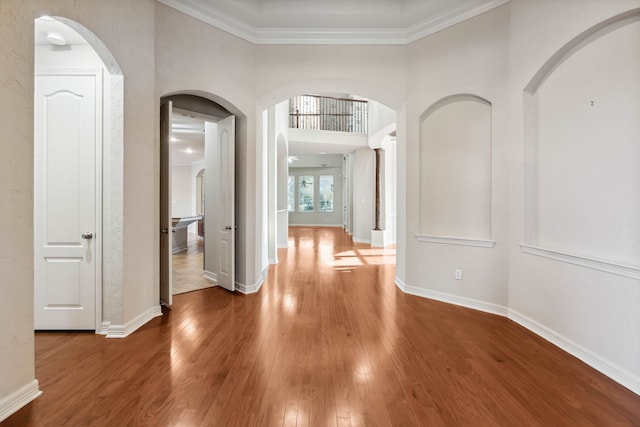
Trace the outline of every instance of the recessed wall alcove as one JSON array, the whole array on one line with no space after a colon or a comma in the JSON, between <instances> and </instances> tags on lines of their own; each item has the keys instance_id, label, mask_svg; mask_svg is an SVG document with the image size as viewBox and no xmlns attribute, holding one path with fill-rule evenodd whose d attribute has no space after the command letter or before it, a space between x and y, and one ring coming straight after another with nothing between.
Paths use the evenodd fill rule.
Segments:
<instances>
[{"instance_id":1,"label":"recessed wall alcove","mask_svg":"<svg viewBox=\"0 0 640 427\"><path fill-rule=\"evenodd\" d=\"M420 230L416 237L419 241L487 247L491 247L494 243L491 239L491 171L492 107L490 102L478 96L467 94L457 94L439 100L427 109L420 117L420 165L419 206Z\"/></svg>"},{"instance_id":2,"label":"recessed wall alcove","mask_svg":"<svg viewBox=\"0 0 640 427\"><path fill-rule=\"evenodd\" d=\"M534 77L524 92L525 158L525 222L523 251L634 277L640 276L640 133L640 10L636 9L608 20L586 31L568 43L549 60Z\"/></svg>"}]
</instances>

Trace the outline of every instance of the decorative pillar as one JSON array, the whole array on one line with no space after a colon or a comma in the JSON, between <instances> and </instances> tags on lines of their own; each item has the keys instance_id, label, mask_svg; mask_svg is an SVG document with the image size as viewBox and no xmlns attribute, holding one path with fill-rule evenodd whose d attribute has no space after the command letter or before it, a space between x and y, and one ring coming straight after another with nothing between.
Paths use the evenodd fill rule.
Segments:
<instances>
[{"instance_id":1,"label":"decorative pillar","mask_svg":"<svg viewBox=\"0 0 640 427\"><path fill-rule=\"evenodd\" d=\"M382 149L380 148L374 149L375 153L375 225L374 230L378 231L382 230L380 226L381 220L381 181L380 177L381 153Z\"/></svg>"}]
</instances>

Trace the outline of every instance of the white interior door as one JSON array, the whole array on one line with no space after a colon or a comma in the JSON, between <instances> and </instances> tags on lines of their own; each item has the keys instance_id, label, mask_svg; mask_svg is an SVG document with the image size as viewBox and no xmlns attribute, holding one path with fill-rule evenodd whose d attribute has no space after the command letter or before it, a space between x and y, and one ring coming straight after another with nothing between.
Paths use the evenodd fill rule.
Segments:
<instances>
[{"instance_id":1,"label":"white interior door","mask_svg":"<svg viewBox=\"0 0 640 427\"><path fill-rule=\"evenodd\" d=\"M102 95L101 72L41 74L35 76L34 156L34 276L35 328L41 330L94 330L96 326L96 287L100 262L100 231L96 217L97 210L97 154L102 142Z\"/></svg>"},{"instance_id":2,"label":"white interior door","mask_svg":"<svg viewBox=\"0 0 640 427\"><path fill-rule=\"evenodd\" d=\"M218 265L217 280L219 286L231 291L235 291L235 214L234 210L235 204L235 116L230 116L217 122L217 157L219 164L214 173L217 173L217 177L219 200L219 225L217 233L217 238L219 261Z\"/></svg>"},{"instance_id":3,"label":"white interior door","mask_svg":"<svg viewBox=\"0 0 640 427\"><path fill-rule=\"evenodd\" d=\"M170 142L172 130L172 102L168 101L161 104L160 111L160 303L166 306L171 306L173 294L172 287L172 234L173 230L171 214L171 153Z\"/></svg>"}]
</instances>

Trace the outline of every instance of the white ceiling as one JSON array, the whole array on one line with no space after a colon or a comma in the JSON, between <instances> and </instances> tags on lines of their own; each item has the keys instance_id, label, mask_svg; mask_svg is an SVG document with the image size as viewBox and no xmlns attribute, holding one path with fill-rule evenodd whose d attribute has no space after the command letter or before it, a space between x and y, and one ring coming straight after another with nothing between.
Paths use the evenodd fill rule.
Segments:
<instances>
[{"instance_id":1,"label":"white ceiling","mask_svg":"<svg viewBox=\"0 0 640 427\"><path fill-rule=\"evenodd\" d=\"M369 44L406 44L509 2L511 0L157 0L160 2L219 28L257 44L344 44L348 43Z\"/></svg>"},{"instance_id":2,"label":"white ceiling","mask_svg":"<svg viewBox=\"0 0 640 427\"><path fill-rule=\"evenodd\" d=\"M171 164L178 166L186 166L191 165L195 162L204 160L204 127L205 119L194 113L177 109L174 108L172 118L172 136L170 144L171 150Z\"/></svg>"}]
</instances>

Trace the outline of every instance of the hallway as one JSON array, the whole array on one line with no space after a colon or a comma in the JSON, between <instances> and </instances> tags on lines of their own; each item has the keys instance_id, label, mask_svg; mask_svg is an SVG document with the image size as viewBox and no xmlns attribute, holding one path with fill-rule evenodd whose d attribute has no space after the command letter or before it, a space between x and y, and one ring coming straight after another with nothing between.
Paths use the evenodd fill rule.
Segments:
<instances>
[{"instance_id":1,"label":"hallway","mask_svg":"<svg viewBox=\"0 0 640 427\"><path fill-rule=\"evenodd\" d=\"M394 286L395 249L382 249L354 243L339 227L290 227L289 249L279 250L279 264L270 267L268 280L257 295L232 294L218 287L174 296L174 308L122 341L84 333L37 333L36 338L36 376L45 394L5 421L2 426L81 425L108 426L350 426L467 426L474 425L533 426L640 425L640 398L571 356L505 318L403 294Z\"/></svg>"}]
</instances>

